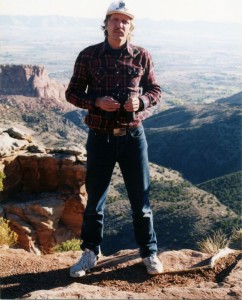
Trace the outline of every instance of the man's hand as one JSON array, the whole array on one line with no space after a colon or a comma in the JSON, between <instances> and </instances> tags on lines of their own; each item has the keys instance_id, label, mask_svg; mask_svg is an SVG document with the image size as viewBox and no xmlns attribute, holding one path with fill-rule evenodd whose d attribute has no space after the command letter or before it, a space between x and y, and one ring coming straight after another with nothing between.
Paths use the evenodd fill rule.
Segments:
<instances>
[{"instance_id":1,"label":"man's hand","mask_svg":"<svg viewBox=\"0 0 242 300\"><path fill-rule=\"evenodd\" d=\"M124 109L129 112L133 112L138 110L140 105L140 101L138 97L134 96L132 98L132 96L125 102L124 107Z\"/></svg>"},{"instance_id":2,"label":"man's hand","mask_svg":"<svg viewBox=\"0 0 242 300\"><path fill-rule=\"evenodd\" d=\"M120 107L120 103L116 100L113 98L108 96L104 96L104 97L97 98L96 101L95 105L101 109L106 111L111 112L118 110Z\"/></svg>"}]
</instances>

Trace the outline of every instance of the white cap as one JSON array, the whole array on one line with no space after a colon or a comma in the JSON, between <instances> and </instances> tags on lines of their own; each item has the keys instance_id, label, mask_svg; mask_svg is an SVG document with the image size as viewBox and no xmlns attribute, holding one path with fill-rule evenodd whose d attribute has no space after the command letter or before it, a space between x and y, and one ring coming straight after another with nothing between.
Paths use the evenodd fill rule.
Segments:
<instances>
[{"instance_id":1,"label":"white cap","mask_svg":"<svg viewBox=\"0 0 242 300\"><path fill-rule=\"evenodd\" d=\"M123 14L128 16L132 19L134 19L134 15L126 6L126 2L125 4L124 0L116 0L111 3L107 11L106 15L110 15L116 13L118 13Z\"/></svg>"}]
</instances>

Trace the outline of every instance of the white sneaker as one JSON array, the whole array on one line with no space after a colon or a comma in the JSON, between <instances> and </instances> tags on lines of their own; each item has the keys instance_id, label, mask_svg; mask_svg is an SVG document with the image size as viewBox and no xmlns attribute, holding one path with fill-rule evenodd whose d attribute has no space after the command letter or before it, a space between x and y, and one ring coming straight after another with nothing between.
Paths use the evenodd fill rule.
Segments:
<instances>
[{"instance_id":1,"label":"white sneaker","mask_svg":"<svg viewBox=\"0 0 242 300\"><path fill-rule=\"evenodd\" d=\"M163 264L161 262L157 256L158 255L152 255L152 256L144 258L143 261L144 265L146 266L147 270L148 273L153 275L162 273L164 270Z\"/></svg>"},{"instance_id":2,"label":"white sneaker","mask_svg":"<svg viewBox=\"0 0 242 300\"><path fill-rule=\"evenodd\" d=\"M85 275L87 270L88 271L96 266L97 262L97 257L94 252L88 249L85 249L85 251L83 251L82 255L78 262L71 267L70 272L70 276L73 277L81 277Z\"/></svg>"}]
</instances>

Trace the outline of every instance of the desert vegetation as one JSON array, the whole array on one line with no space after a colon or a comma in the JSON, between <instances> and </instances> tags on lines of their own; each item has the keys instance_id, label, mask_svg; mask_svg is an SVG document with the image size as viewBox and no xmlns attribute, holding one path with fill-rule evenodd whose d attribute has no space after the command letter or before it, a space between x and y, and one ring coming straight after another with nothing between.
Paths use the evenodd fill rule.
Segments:
<instances>
[{"instance_id":1,"label":"desert vegetation","mask_svg":"<svg viewBox=\"0 0 242 300\"><path fill-rule=\"evenodd\" d=\"M4 173L1 171L0 172L0 192L3 191L3 180L5 177Z\"/></svg>"},{"instance_id":2,"label":"desert vegetation","mask_svg":"<svg viewBox=\"0 0 242 300\"><path fill-rule=\"evenodd\" d=\"M241 187L242 175L242 171L239 171L234 173L226 175L222 177L216 178L198 185L198 187L214 195L218 198L220 202L227 206L231 209L238 214L241 214L241 204L242 198Z\"/></svg>"},{"instance_id":3,"label":"desert vegetation","mask_svg":"<svg viewBox=\"0 0 242 300\"><path fill-rule=\"evenodd\" d=\"M0 246L7 246L11 247L17 244L18 237L17 234L13 231L9 225L9 220L7 220L2 217L0 217Z\"/></svg>"},{"instance_id":4,"label":"desert vegetation","mask_svg":"<svg viewBox=\"0 0 242 300\"><path fill-rule=\"evenodd\" d=\"M74 239L71 239L56 245L56 246L53 247L51 252L55 253L56 252L60 252L75 251L79 251L80 249L80 240L78 239L72 238Z\"/></svg>"}]
</instances>

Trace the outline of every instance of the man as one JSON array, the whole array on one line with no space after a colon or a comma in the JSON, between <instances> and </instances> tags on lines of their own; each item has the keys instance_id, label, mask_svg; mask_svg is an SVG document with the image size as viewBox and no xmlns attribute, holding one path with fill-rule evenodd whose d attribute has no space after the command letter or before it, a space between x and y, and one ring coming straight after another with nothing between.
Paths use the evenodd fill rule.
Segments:
<instances>
[{"instance_id":1,"label":"man","mask_svg":"<svg viewBox=\"0 0 242 300\"><path fill-rule=\"evenodd\" d=\"M74 72L66 92L66 100L78 107L89 110L84 122L89 126L87 145L87 162L86 187L88 196L87 205L85 209L81 234L82 243L81 247L83 251L80 259L70 270L70 277L81 277L88 271L96 266L103 234L104 207L108 189L115 163L118 162L123 176L132 210L133 223L136 242L139 246L141 256L149 274L157 274L163 272L163 266L157 256L157 241L153 226L153 217L149 202L149 192L150 184L147 147L147 143L142 124L142 120L149 116L151 108L156 105L160 98L161 91L156 81L151 56L145 49L130 44L131 33L134 28L133 22L134 14L126 7L126 3L122 0L112 2L107 11L103 27L106 38L104 42L89 47L80 52L75 64Z\"/></svg>"}]
</instances>

